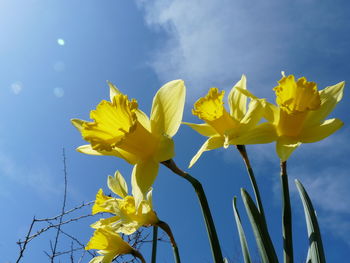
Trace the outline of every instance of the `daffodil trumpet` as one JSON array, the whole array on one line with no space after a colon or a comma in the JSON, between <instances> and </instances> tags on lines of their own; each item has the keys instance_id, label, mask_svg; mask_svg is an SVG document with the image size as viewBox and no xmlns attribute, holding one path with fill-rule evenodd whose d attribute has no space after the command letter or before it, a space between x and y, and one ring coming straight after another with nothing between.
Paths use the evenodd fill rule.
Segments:
<instances>
[{"instance_id":1,"label":"daffodil trumpet","mask_svg":"<svg viewBox=\"0 0 350 263\"><path fill-rule=\"evenodd\" d=\"M102 100L95 109L91 111L90 116L92 122L85 121L78 119L72 119L72 123L80 132L82 136L89 144L78 147L77 150L82 153L94 155L109 155L118 157L123 159L134 166L132 177L133 196L135 197L137 208L143 199L144 200L158 173L159 163L173 158L175 154L174 149L174 143L172 138L176 133L181 123L185 99L185 86L183 80L174 80L167 83L159 89L154 98L150 118L138 108L138 104L136 100L131 100L125 95L120 92L112 83L108 83L110 90L110 101Z\"/></svg>"},{"instance_id":2,"label":"daffodil trumpet","mask_svg":"<svg viewBox=\"0 0 350 263\"><path fill-rule=\"evenodd\" d=\"M198 180L182 170L177 166L173 159L162 162L163 166L164 165L176 174L190 182L193 187L194 188L200 203L200 205L206 226L207 232L211 247L213 258L215 263L223 263L223 258L219 241L214 223L209 206L205 193L201 184Z\"/></svg>"}]
</instances>

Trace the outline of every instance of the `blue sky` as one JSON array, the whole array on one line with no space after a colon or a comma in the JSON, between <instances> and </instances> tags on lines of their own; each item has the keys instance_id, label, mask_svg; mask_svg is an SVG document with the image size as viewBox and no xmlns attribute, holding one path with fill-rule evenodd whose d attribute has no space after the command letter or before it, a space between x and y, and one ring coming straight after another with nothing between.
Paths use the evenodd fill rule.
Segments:
<instances>
[{"instance_id":1,"label":"blue sky","mask_svg":"<svg viewBox=\"0 0 350 263\"><path fill-rule=\"evenodd\" d=\"M328 1L301 0L293 1L215 1L204 0L106 1L83 1L5 0L0 3L0 109L2 128L0 132L0 208L3 215L0 220L0 241L1 263L14 262L18 251L16 241L24 236L33 217L49 217L57 214L61 206L63 184L62 161L62 147L66 149L68 174L68 208L92 199L100 187L106 189L106 177L118 169L129 181L132 167L118 158L88 156L76 152L75 148L84 143L79 134L69 122L71 118L88 119L90 110L110 94L105 80L113 81L121 91L138 100L141 109L149 114L153 96L161 85L173 79L183 78L188 89L184 115L184 121L199 122L191 113L192 104L213 85L228 91L243 73L247 75L248 87L257 95L274 101L273 89L282 71L317 82L320 89L344 80L349 83L350 33L349 3L340 0ZM341 262L349 249L350 221L349 204L350 200L349 151L349 95L346 88L344 97L332 114L346 123L342 129L322 142L300 146L288 161L290 179L299 178L308 190L318 213L328 262ZM224 255L241 263L240 250L231 205L232 197L239 194L240 186L250 190L249 182L238 154L233 147L204 153L198 162L189 172L201 181L207 194L217 228ZM160 218L171 225L184 262L212 262L210 251L196 196L188 184L162 167L154 187L154 206ZM281 242L279 164L273 144L247 147L261 190L272 238L281 257ZM174 138L176 146L176 162L184 169L205 139L187 127L182 127ZM296 260L303 261L306 254L307 237L302 207L293 183L291 184ZM49 240L53 236L48 234L30 244L22 262L45 262L46 257L42 250L49 251ZM67 231L75 234L86 243L93 231L88 227L93 218L67 227ZM159 262L173 262L172 255L168 244L160 244ZM244 224L253 252L254 244L249 224ZM145 245L143 252L149 259L149 246ZM239 199L240 212L244 216L244 209ZM59 248L67 247L63 238ZM58 44L58 39L64 39L64 45Z\"/></svg>"}]
</instances>

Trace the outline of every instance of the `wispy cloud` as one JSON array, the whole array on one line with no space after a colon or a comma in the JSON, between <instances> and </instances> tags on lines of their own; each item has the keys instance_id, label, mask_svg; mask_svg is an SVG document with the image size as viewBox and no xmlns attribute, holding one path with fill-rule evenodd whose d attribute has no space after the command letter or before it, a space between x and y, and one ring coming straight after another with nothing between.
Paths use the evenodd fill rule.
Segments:
<instances>
[{"instance_id":1,"label":"wispy cloud","mask_svg":"<svg viewBox=\"0 0 350 263\"><path fill-rule=\"evenodd\" d=\"M2 185L0 193L3 197L10 197L11 193L7 191L6 182L11 185L16 184L23 188L29 188L35 191L39 196L57 195L62 193L63 186L61 187L57 187L57 183L54 176L46 165L25 167L15 161L12 157L7 154L0 152L0 175L2 178ZM7 189L12 189L13 191L13 187Z\"/></svg>"},{"instance_id":2,"label":"wispy cloud","mask_svg":"<svg viewBox=\"0 0 350 263\"><path fill-rule=\"evenodd\" d=\"M287 3L275 0L247 2L243 0L234 1L226 0L215 1L207 0L196 0L192 1L180 0L175 1L167 0L158 0L152 1L138 0L139 5L145 10L145 19L150 27L163 30L167 35L151 59L151 65L162 81L181 77L185 79L191 91L190 95L198 94L200 90L206 90L212 85L227 88L233 85L240 77L243 72L247 74L253 90L263 89L259 94L270 93L271 85L275 84L281 70L302 75L306 74L321 73L335 61L340 60L345 53L349 55L347 47L350 42L350 38L342 34L349 29L348 17L341 7L327 2L300 0Z\"/></svg>"}]
</instances>

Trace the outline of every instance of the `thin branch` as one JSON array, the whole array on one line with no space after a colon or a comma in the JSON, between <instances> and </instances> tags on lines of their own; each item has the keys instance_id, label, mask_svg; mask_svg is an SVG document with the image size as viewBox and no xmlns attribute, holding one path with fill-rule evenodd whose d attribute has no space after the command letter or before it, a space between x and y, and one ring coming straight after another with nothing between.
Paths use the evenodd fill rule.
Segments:
<instances>
[{"instance_id":1,"label":"thin branch","mask_svg":"<svg viewBox=\"0 0 350 263\"><path fill-rule=\"evenodd\" d=\"M65 210L67 195L67 177L66 160L65 149L63 148L62 154L63 160L63 164L64 182L64 189L63 202L62 206L61 215L59 218L59 225L58 225L55 239L52 251L51 263L54 263L54 259L56 255L57 246L60 232L60 230L63 220L63 218Z\"/></svg>"},{"instance_id":2,"label":"thin branch","mask_svg":"<svg viewBox=\"0 0 350 263\"><path fill-rule=\"evenodd\" d=\"M17 263L18 263L23 256L23 254L29 241L28 241L30 237L31 232L35 222L35 218L34 216L32 222L30 226L24 242L23 241L23 246L21 245L22 243L20 240L16 243L20 245L20 251L19 256L16 262Z\"/></svg>"}]
</instances>

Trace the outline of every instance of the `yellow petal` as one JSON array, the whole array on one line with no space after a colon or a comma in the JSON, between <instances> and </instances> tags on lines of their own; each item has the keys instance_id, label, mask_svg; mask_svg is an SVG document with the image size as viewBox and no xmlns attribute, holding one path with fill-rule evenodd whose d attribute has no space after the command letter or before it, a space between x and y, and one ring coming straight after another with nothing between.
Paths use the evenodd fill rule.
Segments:
<instances>
[{"instance_id":1,"label":"yellow petal","mask_svg":"<svg viewBox=\"0 0 350 263\"><path fill-rule=\"evenodd\" d=\"M121 149L115 150L117 149L113 149L110 151L99 151L92 149L91 145L89 144L87 145L83 145L78 147L76 150L81 153L92 155L96 155L100 156L103 155L116 156L116 157L124 159L131 164L135 164L135 163L139 162L139 158L136 156Z\"/></svg>"},{"instance_id":2,"label":"yellow petal","mask_svg":"<svg viewBox=\"0 0 350 263\"><path fill-rule=\"evenodd\" d=\"M169 137L165 134L163 135L161 135L159 139L159 143L158 148L154 156L153 155L153 160L157 162L161 162L166 161L172 159L175 155L174 145L174 141Z\"/></svg>"},{"instance_id":3,"label":"yellow petal","mask_svg":"<svg viewBox=\"0 0 350 263\"><path fill-rule=\"evenodd\" d=\"M345 86L345 82L344 81L328 87L320 91L321 106L318 110L309 112L309 113L305 122L305 126L313 126L316 124L320 124L333 110L338 102L342 99L343 95L343 91Z\"/></svg>"},{"instance_id":4,"label":"yellow petal","mask_svg":"<svg viewBox=\"0 0 350 263\"><path fill-rule=\"evenodd\" d=\"M159 167L159 163L151 160L150 161L142 163L136 164L133 169L132 174L132 193L135 199L135 205L138 209L138 207L142 200L146 199L146 196L152 185L157 175Z\"/></svg>"},{"instance_id":5,"label":"yellow petal","mask_svg":"<svg viewBox=\"0 0 350 263\"><path fill-rule=\"evenodd\" d=\"M84 127L82 127L85 122L86 124L86 121L79 119L71 119L71 123L76 127L79 132L81 132L83 128Z\"/></svg>"},{"instance_id":6,"label":"yellow petal","mask_svg":"<svg viewBox=\"0 0 350 263\"><path fill-rule=\"evenodd\" d=\"M95 257L88 262L90 263L101 263L103 260L104 256L97 256Z\"/></svg>"},{"instance_id":7,"label":"yellow petal","mask_svg":"<svg viewBox=\"0 0 350 263\"><path fill-rule=\"evenodd\" d=\"M272 142L276 140L277 139L277 135L275 129L275 128L272 124L268 123L262 123L254 128L249 130L242 133L238 137L234 138L230 138L229 143L229 144L234 145L239 145L258 144L263 144Z\"/></svg>"},{"instance_id":8,"label":"yellow petal","mask_svg":"<svg viewBox=\"0 0 350 263\"><path fill-rule=\"evenodd\" d=\"M337 119L331 119L324 121L321 125L313 126L315 127L310 127L304 131L302 131L300 137L300 141L304 143L310 143L319 141L329 136L335 132L343 126L343 122L341 120Z\"/></svg>"},{"instance_id":9,"label":"yellow petal","mask_svg":"<svg viewBox=\"0 0 350 263\"><path fill-rule=\"evenodd\" d=\"M96 229L107 226L111 226L111 224L116 223L119 219L120 221L120 216L112 216L114 217L106 218L107 219L102 218L94 223L90 225L90 227Z\"/></svg>"},{"instance_id":10,"label":"yellow petal","mask_svg":"<svg viewBox=\"0 0 350 263\"><path fill-rule=\"evenodd\" d=\"M117 195L124 198L125 197L127 196L128 190L127 184L124 178L119 171L116 171L114 175L114 177L110 176L108 176L107 184L108 184L109 189Z\"/></svg>"},{"instance_id":11,"label":"yellow petal","mask_svg":"<svg viewBox=\"0 0 350 263\"><path fill-rule=\"evenodd\" d=\"M204 136L210 137L216 135L217 133L217 131L211 126L206 123L200 124L196 124L192 123L182 122L182 124L184 124L190 127L196 131L200 134Z\"/></svg>"},{"instance_id":12,"label":"yellow petal","mask_svg":"<svg viewBox=\"0 0 350 263\"><path fill-rule=\"evenodd\" d=\"M151 115L151 122L152 132L157 134L161 134L165 133L171 137L175 135L181 123L183 112L186 92L185 87L183 80L174 80L167 83L159 89L153 100Z\"/></svg>"},{"instance_id":13,"label":"yellow petal","mask_svg":"<svg viewBox=\"0 0 350 263\"><path fill-rule=\"evenodd\" d=\"M116 213L118 210L118 201L114 198L104 195L102 188L101 190L100 188L98 192L96 195L96 199L94 204L92 208L92 213L93 215L97 213L103 212Z\"/></svg>"},{"instance_id":14,"label":"yellow petal","mask_svg":"<svg viewBox=\"0 0 350 263\"><path fill-rule=\"evenodd\" d=\"M223 147L224 143L224 137L222 136L213 136L215 137L210 137L202 146L190 162L189 167L190 168L195 164L203 152Z\"/></svg>"},{"instance_id":15,"label":"yellow petal","mask_svg":"<svg viewBox=\"0 0 350 263\"><path fill-rule=\"evenodd\" d=\"M280 109L275 105L268 102L266 102L265 105L264 118L270 122L275 125L277 125L279 121L280 111Z\"/></svg>"},{"instance_id":16,"label":"yellow petal","mask_svg":"<svg viewBox=\"0 0 350 263\"><path fill-rule=\"evenodd\" d=\"M141 123L141 125L145 128L150 132L151 132L151 123L148 117L144 112L139 109L138 108L135 112L136 116L137 116L137 120Z\"/></svg>"},{"instance_id":17,"label":"yellow petal","mask_svg":"<svg viewBox=\"0 0 350 263\"><path fill-rule=\"evenodd\" d=\"M242 89L246 90L246 76L242 75L241 79L239 80L231 90L228 96L228 101L230 109L230 114L233 118L237 120L241 120L246 113L246 111L247 97L236 89L238 87Z\"/></svg>"},{"instance_id":18,"label":"yellow petal","mask_svg":"<svg viewBox=\"0 0 350 263\"><path fill-rule=\"evenodd\" d=\"M277 140L276 146L276 150L278 155L281 160L282 161L286 161L292 153L301 143L301 142L297 140L299 139L283 136Z\"/></svg>"},{"instance_id":19,"label":"yellow petal","mask_svg":"<svg viewBox=\"0 0 350 263\"><path fill-rule=\"evenodd\" d=\"M108 85L110 89L110 101L113 102L113 97L119 94L121 94L121 93L114 84L110 83L112 82L107 81Z\"/></svg>"},{"instance_id":20,"label":"yellow petal","mask_svg":"<svg viewBox=\"0 0 350 263\"><path fill-rule=\"evenodd\" d=\"M260 101L261 100L251 100L250 104L249 102L249 107L247 112L243 118L242 120L241 118L240 124L242 124L246 125L247 128L250 129L254 127L258 124L262 117L264 113L264 108Z\"/></svg>"}]
</instances>

